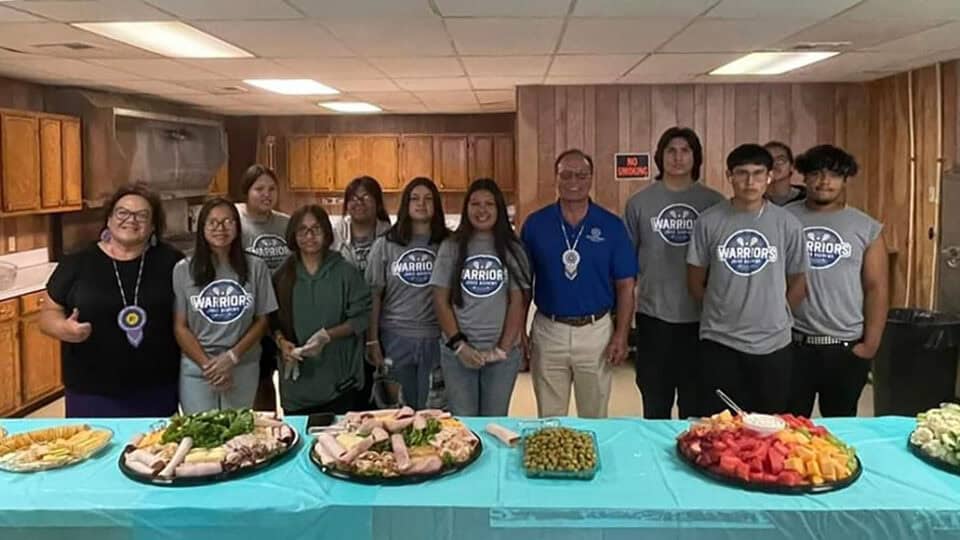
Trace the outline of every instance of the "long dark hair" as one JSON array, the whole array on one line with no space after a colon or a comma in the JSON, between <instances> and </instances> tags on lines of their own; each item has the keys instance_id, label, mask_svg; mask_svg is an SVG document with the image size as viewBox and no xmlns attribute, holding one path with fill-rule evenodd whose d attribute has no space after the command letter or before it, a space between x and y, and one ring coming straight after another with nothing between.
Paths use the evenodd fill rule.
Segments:
<instances>
[{"instance_id":1,"label":"long dark hair","mask_svg":"<svg viewBox=\"0 0 960 540\"><path fill-rule=\"evenodd\" d=\"M334 235L329 215L320 205L308 204L297 209L290 217L285 233L285 238L288 248L297 260L301 260L300 248L297 242L297 232L307 214L312 215L318 222L324 238L322 249L325 257L333 241ZM296 265L288 263L278 268L278 273L283 273L278 277L288 283L293 283L296 277Z\"/></svg>"},{"instance_id":2,"label":"long dark hair","mask_svg":"<svg viewBox=\"0 0 960 540\"><path fill-rule=\"evenodd\" d=\"M397 222L392 225L386 235L386 239L404 246L408 245L412 237L412 223L409 210L410 201L412 190L419 186L426 186L430 191L433 197L434 212L431 224L430 243L435 244L442 242L449 234L446 224L440 192L432 180L425 177L416 177L407 184L402 193Z\"/></svg>"},{"instance_id":3,"label":"long dark hair","mask_svg":"<svg viewBox=\"0 0 960 540\"><path fill-rule=\"evenodd\" d=\"M460 280L468 254L468 244L476 232L468 216L469 205L472 194L481 191L487 191L493 195L497 212L497 216L492 230L495 252L506 268L512 280L519 276L526 282L529 278L519 261L523 260L519 254L522 250L522 246L509 221L505 199L500 189L494 180L487 178L480 178L471 183L464 198L460 224L453 234L458 250L453 272L450 278L451 303L458 307L463 307L463 294L460 285ZM511 266L511 260L516 263L516 268Z\"/></svg>"},{"instance_id":4,"label":"long dark hair","mask_svg":"<svg viewBox=\"0 0 960 540\"><path fill-rule=\"evenodd\" d=\"M693 166L691 172L691 177L694 181L699 180L703 159L703 148L698 136L692 129L684 127L675 126L668 129L662 134L658 142L654 157L658 172L655 178L657 180L662 180L664 168L663 161L663 155L667 147L672 140L677 138L685 140L690 148L693 155Z\"/></svg>"},{"instance_id":5,"label":"long dark hair","mask_svg":"<svg viewBox=\"0 0 960 540\"><path fill-rule=\"evenodd\" d=\"M345 190L342 214L345 216L348 215L348 204L351 198L355 196L357 191L362 188L372 197L376 206L375 214L377 221L391 222L385 208L382 188L376 179L370 176L363 175L354 179L347 185Z\"/></svg>"},{"instance_id":6,"label":"long dark hair","mask_svg":"<svg viewBox=\"0 0 960 540\"><path fill-rule=\"evenodd\" d=\"M121 187L114 192L107 203L105 209L103 228L107 228L109 219L113 213L119 200L126 196L131 195L139 196L147 201L151 209L153 234L158 239L162 238L165 228L165 213L160 199L158 195L147 187L145 183L132 183Z\"/></svg>"},{"instance_id":7,"label":"long dark hair","mask_svg":"<svg viewBox=\"0 0 960 540\"><path fill-rule=\"evenodd\" d=\"M190 272L195 284L201 287L205 286L214 280L216 276L216 271L211 249L205 237L206 221L212 209L223 205L228 208L234 221L236 230L236 236L229 248L229 262L232 268L237 274L241 284L246 284L249 276L249 268L243 246L241 225L239 213L234 204L224 198L216 197L205 202L200 210L197 223L195 250L190 263Z\"/></svg>"}]
</instances>

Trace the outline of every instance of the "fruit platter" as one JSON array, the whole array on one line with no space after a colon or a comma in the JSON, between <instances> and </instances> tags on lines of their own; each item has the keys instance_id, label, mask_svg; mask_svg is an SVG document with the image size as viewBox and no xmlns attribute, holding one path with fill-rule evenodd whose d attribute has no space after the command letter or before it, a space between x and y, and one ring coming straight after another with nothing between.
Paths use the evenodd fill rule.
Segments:
<instances>
[{"instance_id":1,"label":"fruit platter","mask_svg":"<svg viewBox=\"0 0 960 540\"><path fill-rule=\"evenodd\" d=\"M149 432L135 435L119 457L119 468L128 477L139 482L168 486L186 486L212 483L231 479L248 474L279 462L284 457L290 455L299 442L299 435L295 429L272 414L240 409L236 410L215 410L189 415L177 415L157 426Z\"/></svg>"},{"instance_id":2,"label":"fruit platter","mask_svg":"<svg viewBox=\"0 0 960 540\"><path fill-rule=\"evenodd\" d=\"M960 474L960 404L952 403L946 403L937 408L931 409L917 415L917 426L911 434L909 439L908 446L915 455L934 466L953 473Z\"/></svg>"},{"instance_id":3,"label":"fruit platter","mask_svg":"<svg viewBox=\"0 0 960 540\"><path fill-rule=\"evenodd\" d=\"M311 461L324 473L338 479L369 484L408 484L421 482L458 472L473 463L482 452L482 444L478 436L459 420L452 417L450 413L435 409L416 411L409 407L397 409L347 413L338 423L321 428L310 454Z\"/></svg>"},{"instance_id":4,"label":"fruit platter","mask_svg":"<svg viewBox=\"0 0 960 540\"><path fill-rule=\"evenodd\" d=\"M0 439L0 469L12 472L34 472L64 467L89 459L109 444L114 434L110 429L92 427L86 424L55 427L37 430L14 435Z\"/></svg>"},{"instance_id":5,"label":"fruit platter","mask_svg":"<svg viewBox=\"0 0 960 540\"><path fill-rule=\"evenodd\" d=\"M522 434L522 465L527 477L534 478L578 479L589 480L595 476L600 466L598 446L594 432L577 430L559 426L549 426L538 429L524 430Z\"/></svg>"},{"instance_id":6,"label":"fruit platter","mask_svg":"<svg viewBox=\"0 0 960 540\"><path fill-rule=\"evenodd\" d=\"M853 448L846 445L829 432L825 427L816 425L809 419L788 414L768 416L774 420L779 419L780 428L763 434L745 424L742 416L725 411L696 422L677 438L677 451L680 457L701 473L716 480L751 490L792 494L822 493L843 488L857 481L863 469Z\"/></svg>"}]
</instances>

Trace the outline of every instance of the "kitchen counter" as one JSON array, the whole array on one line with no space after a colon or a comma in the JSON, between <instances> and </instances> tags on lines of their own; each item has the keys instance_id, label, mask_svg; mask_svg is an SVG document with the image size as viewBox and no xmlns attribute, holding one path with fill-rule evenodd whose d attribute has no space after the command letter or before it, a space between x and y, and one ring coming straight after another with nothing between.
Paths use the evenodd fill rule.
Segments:
<instances>
[{"instance_id":1,"label":"kitchen counter","mask_svg":"<svg viewBox=\"0 0 960 540\"><path fill-rule=\"evenodd\" d=\"M13 285L9 288L0 290L0 301L43 290L51 274L56 267L56 263L49 262L47 248L42 248L29 251L0 256L0 262L6 262L18 266L18 271Z\"/></svg>"}]
</instances>

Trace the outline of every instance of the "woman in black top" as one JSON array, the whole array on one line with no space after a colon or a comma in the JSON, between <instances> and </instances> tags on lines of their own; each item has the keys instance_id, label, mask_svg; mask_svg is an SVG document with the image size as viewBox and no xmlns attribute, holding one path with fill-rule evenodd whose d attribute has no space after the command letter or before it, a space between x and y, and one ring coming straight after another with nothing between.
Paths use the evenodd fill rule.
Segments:
<instances>
[{"instance_id":1,"label":"woman in black top","mask_svg":"<svg viewBox=\"0 0 960 540\"><path fill-rule=\"evenodd\" d=\"M158 239L164 230L164 216L159 198L141 185L122 187L113 195L106 208L105 225L99 241L62 259L47 284L45 303L41 316L41 329L47 334L63 342L62 367L67 417L163 417L176 413L180 352L173 333L174 297L171 278L173 267L184 255Z\"/></svg>"}]
</instances>

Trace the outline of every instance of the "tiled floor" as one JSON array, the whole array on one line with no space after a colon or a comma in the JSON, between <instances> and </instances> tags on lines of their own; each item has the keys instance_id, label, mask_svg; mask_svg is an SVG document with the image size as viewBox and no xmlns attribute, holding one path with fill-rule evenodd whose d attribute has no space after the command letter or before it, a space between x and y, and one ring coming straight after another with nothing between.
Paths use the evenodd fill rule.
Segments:
<instances>
[{"instance_id":1,"label":"tiled floor","mask_svg":"<svg viewBox=\"0 0 960 540\"><path fill-rule=\"evenodd\" d=\"M610 416L642 416L642 407L640 395L635 384L633 367L622 366L615 371L609 411ZM525 417L536 417L536 405L529 373L521 373L515 387L509 412L510 416ZM62 399L32 413L29 417L46 418L62 418L65 412ZM859 416L873 416L873 397L872 388L869 384L862 393L859 403L858 412ZM571 416L576 414L575 403L571 403ZM820 416L816 410L814 416Z\"/></svg>"}]
</instances>

